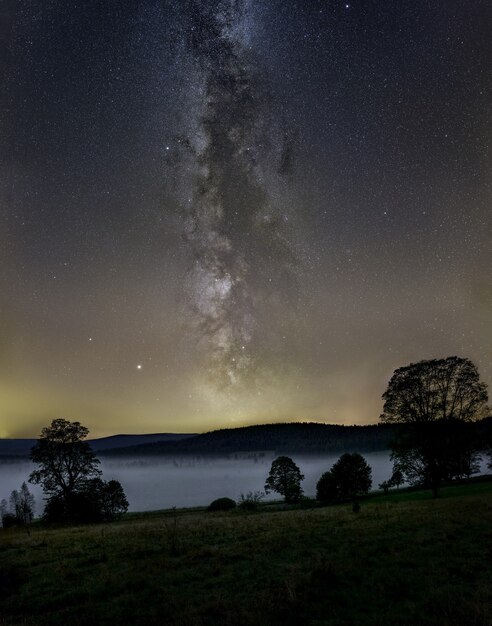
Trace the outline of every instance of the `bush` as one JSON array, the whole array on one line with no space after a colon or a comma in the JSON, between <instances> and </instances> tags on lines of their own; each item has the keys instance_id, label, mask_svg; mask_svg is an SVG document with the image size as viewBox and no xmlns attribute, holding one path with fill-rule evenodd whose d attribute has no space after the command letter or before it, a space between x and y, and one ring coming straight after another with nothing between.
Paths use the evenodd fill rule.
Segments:
<instances>
[{"instance_id":1,"label":"bush","mask_svg":"<svg viewBox=\"0 0 492 626\"><path fill-rule=\"evenodd\" d=\"M5 529L21 525L21 522L18 517L13 514L9 513L5 513L2 517L2 525L4 529Z\"/></svg>"},{"instance_id":2,"label":"bush","mask_svg":"<svg viewBox=\"0 0 492 626\"><path fill-rule=\"evenodd\" d=\"M222 497L215 500L209 505L208 510L211 511L227 511L236 508L236 502L230 498L226 497Z\"/></svg>"},{"instance_id":3,"label":"bush","mask_svg":"<svg viewBox=\"0 0 492 626\"><path fill-rule=\"evenodd\" d=\"M259 505L264 497L264 493L259 491L253 492L249 491L247 494L240 494L238 505L242 510L253 511L257 510Z\"/></svg>"}]
</instances>

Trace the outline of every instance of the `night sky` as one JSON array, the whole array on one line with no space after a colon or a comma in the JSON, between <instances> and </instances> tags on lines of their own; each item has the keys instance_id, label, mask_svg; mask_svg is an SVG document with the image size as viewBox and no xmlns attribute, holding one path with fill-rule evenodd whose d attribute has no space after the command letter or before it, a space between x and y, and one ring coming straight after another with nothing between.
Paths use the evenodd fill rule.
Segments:
<instances>
[{"instance_id":1,"label":"night sky","mask_svg":"<svg viewBox=\"0 0 492 626\"><path fill-rule=\"evenodd\" d=\"M3 0L0 4L0 168L0 436L34 436L55 416L83 422L95 437L120 432L194 432L261 422L312 420L334 423L376 423L382 408L381 396L394 369L420 359L457 355L473 359L486 383L492 383L491 172L492 6L488 0L202 0L90 0Z\"/></svg>"}]
</instances>

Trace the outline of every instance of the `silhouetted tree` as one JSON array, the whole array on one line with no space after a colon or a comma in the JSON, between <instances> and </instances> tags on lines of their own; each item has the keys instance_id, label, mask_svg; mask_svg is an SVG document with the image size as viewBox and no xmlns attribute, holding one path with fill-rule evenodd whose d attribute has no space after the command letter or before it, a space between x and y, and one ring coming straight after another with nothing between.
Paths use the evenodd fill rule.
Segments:
<instances>
[{"instance_id":1,"label":"silhouetted tree","mask_svg":"<svg viewBox=\"0 0 492 626\"><path fill-rule=\"evenodd\" d=\"M9 514L8 507L8 503L6 499L2 499L0 502L0 520L2 527L5 527L4 520L5 517Z\"/></svg>"},{"instance_id":2,"label":"silhouetted tree","mask_svg":"<svg viewBox=\"0 0 492 626\"><path fill-rule=\"evenodd\" d=\"M482 422L483 429L482 438L483 444L480 446L488 457L487 468L492 471L492 415Z\"/></svg>"},{"instance_id":3,"label":"silhouetted tree","mask_svg":"<svg viewBox=\"0 0 492 626\"><path fill-rule=\"evenodd\" d=\"M101 493L101 507L104 521L112 521L118 519L123 514L127 512L129 504L121 483L114 479L103 483Z\"/></svg>"},{"instance_id":4,"label":"silhouetted tree","mask_svg":"<svg viewBox=\"0 0 492 626\"><path fill-rule=\"evenodd\" d=\"M389 490L394 487L398 488L398 487L404 483L403 473L397 468L394 467L392 475L389 479L384 481L379 484L379 488L383 490L386 495Z\"/></svg>"},{"instance_id":5,"label":"silhouetted tree","mask_svg":"<svg viewBox=\"0 0 492 626\"><path fill-rule=\"evenodd\" d=\"M99 462L88 443L83 441L89 433L88 429L77 422L71 422L64 419L54 419L50 426L42 429L42 433L36 444L31 451L31 460L41 466L30 474L29 481L33 483L42 485L44 493L50 496L61 496L67 500L89 479L99 476L101 472L98 467Z\"/></svg>"},{"instance_id":6,"label":"silhouetted tree","mask_svg":"<svg viewBox=\"0 0 492 626\"><path fill-rule=\"evenodd\" d=\"M371 468L360 454L356 453L344 453L333 466L330 471L322 475L317 485L317 498L322 501L353 499L368 492L372 484L371 474L372 472Z\"/></svg>"},{"instance_id":7,"label":"silhouetted tree","mask_svg":"<svg viewBox=\"0 0 492 626\"><path fill-rule=\"evenodd\" d=\"M32 522L34 515L34 506L35 502L34 497L30 492L25 482L23 482L20 490L13 490L10 495L9 504L5 498L0 503L0 520L1 524L4 528L21 525L26 527Z\"/></svg>"},{"instance_id":8,"label":"silhouetted tree","mask_svg":"<svg viewBox=\"0 0 492 626\"><path fill-rule=\"evenodd\" d=\"M302 494L301 482L304 478L299 468L291 458L286 456L280 456L272 462L270 472L265 485L265 492L275 491L284 497L286 502L290 503L298 501Z\"/></svg>"},{"instance_id":9,"label":"silhouetted tree","mask_svg":"<svg viewBox=\"0 0 492 626\"><path fill-rule=\"evenodd\" d=\"M52 496L48 499L43 516L45 521L52 522L92 523L114 521L127 511L128 503L121 484L115 480L106 482L97 477L87 481L76 491L67 497L60 493Z\"/></svg>"},{"instance_id":10,"label":"silhouetted tree","mask_svg":"<svg viewBox=\"0 0 492 626\"><path fill-rule=\"evenodd\" d=\"M468 359L454 356L443 359L426 360L396 369L383 396L384 406L381 418L382 422L406 425L392 445L392 457L395 467L409 483L428 485L436 498L442 481L476 472L478 455L472 430L469 423L485 415L487 398L486 385L480 381L476 366Z\"/></svg>"},{"instance_id":11,"label":"silhouetted tree","mask_svg":"<svg viewBox=\"0 0 492 626\"><path fill-rule=\"evenodd\" d=\"M383 490L385 494L387 494L391 486L391 484L389 480L384 480L386 481L383 481L378 485L379 489Z\"/></svg>"},{"instance_id":12,"label":"silhouetted tree","mask_svg":"<svg viewBox=\"0 0 492 626\"><path fill-rule=\"evenodd\" d=\"M404 482L404 477L401 471L397 468L393 468L393 471L390 479L389 480L390 488L393 487L399 488L405 481Z\"/></svg>"},{"instance_id":13,"label":"silhouetted tree","mask_svg":"<svg viewBox=\"0 0 492 626\"><path fill-rule=\"evenodd\" d=\"M321 502L332 502L338 499L338 493L337 486L335 478L330 470L322 474L316 485L316 498Z\"/></svg>"},{"instance_id":14,"label":"silhouetted tree","mask_svg":"<svg viewBox=\"0 0 492 626\"><path fill-rule=\"evenodd\" d=\"M14 515L20 524L25 525L29 524L32 522L34 515L34 509L35 501L34 497L30 492L25 481L23 482L20 491L15 490L11 492L10 501L10 511L12 515Z\"/></svg>"}]
</instances>

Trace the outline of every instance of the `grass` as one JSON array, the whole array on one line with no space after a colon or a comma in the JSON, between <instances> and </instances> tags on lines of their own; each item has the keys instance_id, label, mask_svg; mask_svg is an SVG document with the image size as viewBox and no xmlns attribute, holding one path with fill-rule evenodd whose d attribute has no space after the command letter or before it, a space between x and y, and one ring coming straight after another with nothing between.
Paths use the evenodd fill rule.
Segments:
<instances>
[{"instance_id":1,"label":"grass","mask_svg":"<svg viewBox=\"0 0 492 626\"><path fill-rule=\"evenodd\" d=\"M0 626L25 625L101 626L118 624L187 626L309 624L313 626L375 625L380 626L491 626L492 618L492 482L480 482L443 488L442 498L433 501L426 492L408 491L373 496L363 501L360 514L353 514L350 505L284 510L265 504L258 513L209 513L199 509L131 514L115 524L57 528L47 528L35 523L30 536L19 528L0 531Z\"/></svg>"}]
</instances>

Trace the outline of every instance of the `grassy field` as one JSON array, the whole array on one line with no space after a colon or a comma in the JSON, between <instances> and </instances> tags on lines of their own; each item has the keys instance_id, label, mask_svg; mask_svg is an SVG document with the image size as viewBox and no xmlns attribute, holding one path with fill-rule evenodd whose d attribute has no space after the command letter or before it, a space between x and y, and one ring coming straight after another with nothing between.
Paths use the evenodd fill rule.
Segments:
<instances>
[{"instance_id":1,"label":"grassy field","mask_svg":"<svg viewBox=\"0 0 492 626\"><path fill-rule=\"evenodd\" d=\"M0 531L0 625L22 624L40 626L44 624L77 625L262 625L409 625L489 626L492 622L492 482L445 488L441 499L433 501L427 492L408 492L372 497L362 503L361 513L354 514L348 505L296 510L275 510L276 506L266 505L257 513L209 513L198 510L168 511L129 515L115 524L51 529L35 524L30 535L19 529Z\"/></svg>"}]
</instances>

